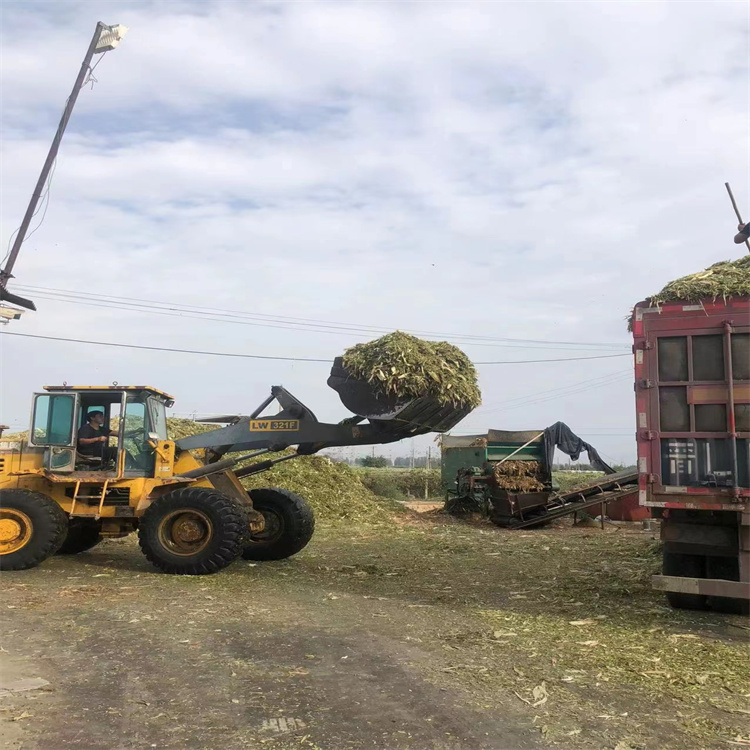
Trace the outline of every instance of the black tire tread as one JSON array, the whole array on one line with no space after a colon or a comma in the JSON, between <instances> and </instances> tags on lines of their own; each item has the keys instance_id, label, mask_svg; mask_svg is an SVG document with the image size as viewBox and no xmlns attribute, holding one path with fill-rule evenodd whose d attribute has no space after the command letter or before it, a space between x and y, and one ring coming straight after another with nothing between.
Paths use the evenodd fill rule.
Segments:
<instances>
[{"instance_id":1,"label":"black tire tread","mask_svg":"<svg viewBox=\"0 0 750 750\"><path fill-rule=\"evenodd\" d=\"M309 542L313 536L315 525L314 512L308 503L300 496L290 491L277 488L261 488L252 490L248 493L255 509L261 512L265 505L272 504L279 506L286 517L284 536L268 544L258 543L250 543L243 549L242 556L245 560L268 561L285 559L301 551Z\"/></svg>"},{"instance_id":2,"label":"black tire tread","mask_svg":"<svg viewBox=\"0 0 750 750\"><path fill-rule=\"evenodd\" d=\"M100 543L103 539L100 533L101 527L99 522L93 521L86 519L74 518L70 520L66 536L62 544L55 554L62 555L72 555L81 553L90 549Z\"/></svg>"},{"instance_id":3,"label":"black tire tread","mask_svg":"<svg viewBox=\"0 0 750 750\"><path fill-rule=\"evenodd\" d=\"M144 555L154 566L167 573L182 575L203 575L216 573L231 564L241 553L246 534L247 515L239 502L215 490L198 487L190 487L176 490L154 501L141 517L138 531L139 545ZM178 558L162 548L157 542L159 522L166 513L183 507L200 509L212 518L215 534L221 535L218 544L210 544L209 548L189 558Z\"/></svg>"},{"instance_id":4,"label":"black tire tread","mask_svg":"<svg viewBox=\"0 0 750 750\"><path fill-rule=\"evenodd\" d=\"M21 549L7 555L0 556L0 571L24 570L35 567L58 551L67 536L68 516L55 501L41 493L25 489L0 489L0 507L9 507L37 517L34 527L34 533L28 544Z\"/></svg>"}]
</instances>

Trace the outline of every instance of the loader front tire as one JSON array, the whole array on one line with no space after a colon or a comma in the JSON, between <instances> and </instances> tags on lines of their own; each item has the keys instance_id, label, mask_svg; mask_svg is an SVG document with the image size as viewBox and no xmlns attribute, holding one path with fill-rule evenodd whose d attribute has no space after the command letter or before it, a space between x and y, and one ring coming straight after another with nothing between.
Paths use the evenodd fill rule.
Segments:
<instances>
[{"instance_id":1,"label":"loader front tire","mask_svg":"<svg viewBox=\"0 0 750 750\"><path fill-rule=\"evenodd\" d=\"M188 575L201 575L215 573L228 566L240 555L246 536L247 519L243 506L235 500L215 490L197 487L176 490L154 501L145 512L139 523L139 544L144 554L151 563L166 573Z\"/></svg>"},{"instance_id":2,"label":"loader front tire","mask_svg":"<svg viewBox=\"0 0 750 750\"><path fill-rule=\"evenodd\" d=\"M6 571L27 569L35 567L52 555L59 549L66 537L68 519L65 513L55 501L40 493L23 489L0 490L0 570Z\"/></svg>"},{"instance_id":3,"label":"loader front tire","mask_svg":"<svg viewBox=\"0 0 750 750\"><path fill-rule=\"evenodd\" d=\"M249 543L245 547L242 555L245 560L265 561L285 559L302 550L309 542L313 535L315 524L313 510L303 498L289 491L273 488L253 489L248 493L255 509L265 517L266 527L262 532L251 534Z\"/></svg>"},{"instance_id":4,"label":"loader front tire","mask_svg":"<svg viewBox=\"0 0 750 750\"><path fill-rule=\"evenodd\" d=\"M72 518L69 522L67 534L63 543L57 552L60 555L69 555L78 554L94 547L102 541L101 530L101 522L88 519L78 518Z\"/></svg>"}]
</instances>

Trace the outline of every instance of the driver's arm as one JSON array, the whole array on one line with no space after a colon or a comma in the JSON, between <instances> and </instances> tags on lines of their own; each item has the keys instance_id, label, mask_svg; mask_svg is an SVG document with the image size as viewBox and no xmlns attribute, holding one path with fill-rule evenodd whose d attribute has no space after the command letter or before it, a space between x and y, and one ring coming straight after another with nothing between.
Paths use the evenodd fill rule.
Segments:
<instances>
[{"instance_id":1,"label":"driver's arm","mask_svg":"<svg viewBox=\"0 0 750 750\"><path fill-rule=\"evenodd\" d=\"M107 436L101 435L103 436L99 436L91 438L79 438L78 440L79 444L87 445L92 443L105 442L109 439Z\"/></svg>"}]
</instances>

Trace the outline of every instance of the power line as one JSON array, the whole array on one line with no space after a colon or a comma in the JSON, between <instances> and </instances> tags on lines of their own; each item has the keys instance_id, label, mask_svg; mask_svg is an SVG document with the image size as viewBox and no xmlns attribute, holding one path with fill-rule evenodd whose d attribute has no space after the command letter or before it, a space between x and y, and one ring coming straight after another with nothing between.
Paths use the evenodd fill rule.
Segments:
<instances>
[{"instance_id":1,"label":"power line","mask_svg":"<svg viewBox=\"0 0 750 750\"><path fill-rule=\"evenodd\" d=\"M548 395L540 398L535 398L531 397L527 400L504 407L487 410L492 413L496 414L508 411L557 400L588 391L616 383L628 381L632 379L632 375L623 375L608 379L597 384L580 386L562 393Z\"/></svg>"},{"instance_id":2,"label":"power line","mask_svg":"<svg viewBox=\"0 0 750 750\"><path fill-rule=\"evenodd\" d=\"M6 331L1 331L0 335L13 336L44 340L121 348L212 356L301 362L331 363L332 359L306 358L248 354L202 350L181 349L175 348L128 344L116 342L93 341L64 337L58 337ZM623 354L603 355L584 357L548 359L474 362L475 365L526 364L535 363L562 362L610 358L614 357L631 356L628 352Z\"/></svg>"},{"instance_id":3,"label":"power line","mask_svg":"<svg viewBox=\"0 0 750 750\"><path fill-rule=\"evenodd\" d=\"M56 337L5 331L1 331L2 335L14 336L63 342L134 349L213 356L270 360L304 362L331 363L331 359L325 359L290 357L233 353L198 350L193 350L142 345L136 345L112 342L93 341L61 337Z\"/></svg>"},{"instance_id":4,"label":"power line","mask_svg":"<svg viewBox=\"0 0 750 750\"><path fill-rule=\"evenodd\" d=\"M629 352L627 353L589 356L581 357L561 358L526 360L500 361L483 361L475 362L472 364L479 365L514 364L544 363L547 362L563 362L589 360L605 359L619 357L628 357L632 356Z\"/></svg>"},{"instance_id":5,"label":"power line","mask_svg":"<svg viewBox=\"0 0 750 750\"><path fill-rule=\"evenodd\" d=\"M321 327L315 324L301 323L294 326L283 321L271 322L258 322L252 319L226 319L222 317L211 317L215 314L193 314L189 309L181 313L178 308L174 311L163 308L152 310L144 310L137 306L131 306L115 301L114 304L92 300L67 299L45 293L33 292L36 298L46 299L91 307L133 311L172 317L212 321L286 330L345 335L364 334L368 335L389 333L388 329L372 330L341 326L329 326ZM495 344L478 341L465 341L445 334L450 340L463 346L471 346L532 349L571 351L585 350L602 351L600 347L545 346L529 344ZM421 335L434 337L443 336L439 334L426 334ZM18 285L18 290L23 290L22 286ZM330 328L339 330L327 330Z\"/></svg>"},{"instance_id":6,"label":"power line","mask_svg":"<svg viewBox=\"0 0 750 750\"><path fill-rule=\"evenodd\" d=\"M300 330L316 329L320 332L335 333L387 333L390 329L362 324L354 324L347 322L273 315L151 300L41 287L18 285L19 290L35 293L43 298L83 305L109 307L113 309L129 309L171 316L189 316L213 320L226 318L225 322L233 322L251 325ZM506 346L523 345L519 348L565 348L576 347L588 349L609 348L622 348L627 344L594 342L551 341L414 330L409 332L422 336L447 338L485 346L493 344Z\"/></svg>"},{"instance_id":7,"label":"power line","mask_svg":"<svg viewBox=\"0 0 750 750\"><path fill-rule=\"evenodd\" d=\"M525 402L532 398L536 398L550 394L556 394L556 397L562 397L572 388L576 389L585 384L593 384L589 387L598 387L599 381L604 381L602 384L606 385L613 378L618 378L626 374L630 374L631 370L629 369L614 371L598 377L574 382L554 389L545 390L503 401L495 402L491 404L482 405L482 409L487 411L502 410L508 406L513 405L519 402Z\"/></svg>"}]
</instances>

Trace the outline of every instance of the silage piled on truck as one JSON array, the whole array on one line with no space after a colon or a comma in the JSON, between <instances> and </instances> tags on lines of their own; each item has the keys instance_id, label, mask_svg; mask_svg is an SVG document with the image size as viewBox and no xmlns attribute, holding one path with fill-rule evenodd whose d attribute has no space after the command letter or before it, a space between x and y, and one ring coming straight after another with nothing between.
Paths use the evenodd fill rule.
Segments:
<instances>
[{"instance_id":1,"label":"silage piled on truck","mask_svg":"<svg viewBox=\"0 0 750 750\"><path fill-rule=\"evenodd\" d=\"M458 348L446 342L427 341L402 332L397 331L373 341L356 345L346 350L343 356L343 367L352 377L369 382L384 394L402 397L415 397L428 396L437 400L439 404L473 408L481 404L481 393L478 387L476 370L467 356Z\"/></svg>"},{"instance_id":2,"label":"silage piled on truck","mask_svg":"<svg viewBox=\"0 0 750 750\"><path fill-rule=\"evenodd\" d=\"M545 486L541 480L542 466L538 461L524 460L510 460L496 463L493 470L494 483L500 488L510 493L524 493L542 491Z\"/></svg>"},{"instance_id":3,"label":"silage piled on truck","mask_svg":"<svg viewBox=\"0 0 750 750\"><path fill-rule=\"evenodd\" d=\"M750 296L750 254L735 261L724 261L716 263L703 271L685 276L669 283L658 293L648 299L654 304L682 300L695 302L707 298L714 299L721 298L725 299L738 296Z\"/></svg>"},{"instance_id":4,"label":"silage piled on truck","mask_svg":"<svg viewBox=\"0 0 750 750\"><path fill-rule=\"evenodd\" d=\"M750 296L750 254L737 260L718 262L702 271L679 278L669 283L659 292L646 300L652 306L657 306L663 303L675 301L697 302L704 299L726 299L743 296ZM632 313L629 319L629 329L632 329Z\"/></svg>"}]
</instances>

